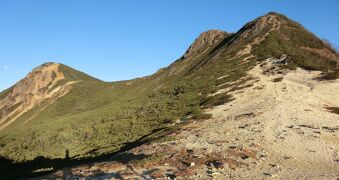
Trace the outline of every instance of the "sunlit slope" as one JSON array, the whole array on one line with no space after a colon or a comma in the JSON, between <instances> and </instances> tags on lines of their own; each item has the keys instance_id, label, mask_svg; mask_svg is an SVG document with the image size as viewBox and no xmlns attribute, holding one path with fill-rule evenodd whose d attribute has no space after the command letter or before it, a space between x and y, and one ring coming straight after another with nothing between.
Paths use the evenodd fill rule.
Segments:
<instances>
[{"instance_id":1,"label":"sunlit slope","mask_svg":"<svg viewBox=\"0 0 339 180\"><path fill-rule=\"evenodd\" d=\"M133 80L109 83L98 80L64 65L59 65L58 71L62 73L64 78L59 80L44 93L52 92L60 86L65 90L62 96L52 96L38 103L17 118L8 126L0 131L0 155L17 161L30 160L40 156L51 158L65 158L65 151L69 150L71 158L92 157L117 151L128 143L134 142L142 137L147 138L154 137L163 130L175 130L177 121L185 121L190 118L200 119L209 117L203 114L203 109L229 102L232 98L227 91L223 92L218 90L227 88L231 90L243 88L242 84L248 80L243 78L249 70L259 62L271 57L279 57L283 54L288 55L289 61L285 68L294 68L298 66L306 68L327 71L332 69L335 73L337 56L335 51L300 25L279 14L270 13L248 23L236 33L229 33L215 30L202 33L182 57L169 66L150 76ZM13 92L14 86L0 94L0 103ZM11 111L8 107L5 111Z\"/></svg>"}]
</instances>

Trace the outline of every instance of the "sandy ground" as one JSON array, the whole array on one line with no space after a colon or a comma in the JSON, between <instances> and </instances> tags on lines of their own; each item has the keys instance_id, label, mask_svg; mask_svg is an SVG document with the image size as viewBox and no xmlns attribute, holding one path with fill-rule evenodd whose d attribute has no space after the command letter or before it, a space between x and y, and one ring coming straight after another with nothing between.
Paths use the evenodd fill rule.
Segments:
<instances>
[{"instance_id":1,"label":"sandy ground","mask_svg":"<svg viewBox=\"0 0 339 180\"><path fill-rule=\"evenodd\" d=\"M261 66L258 65L247 74L252 79L243 85L253 84L250 87L231 92L235 100L229 103L210 109L206 112L213 114L213 118L184 125L180 131L171 135L174 139L169 141L144 145L129 151L133 156L142 155L152 155L162 153L166 155L154 162L148 162L144 165L140 166L125 162L110 161L92 164L59 171L48 178L64 177L89 179L93 178L100 179L168 179L175 177L179 179L339 179L339 115L329 112L325 107L339 107L339 80L331 81L317 81L313 79L321 72L310 72L299 69L280 74L265 75ZM278 82L273 81L278 78L283 78Z\"/></svg>"},{"instance_id":2,"label":"sandy ground","mask_svg":"<svg viewBox=\"0 0 339 180\"><path fill-rule=\"evenodd\" d=\"M225 176L231 178L261 179L267 177L273 177L279 179L303 178L320 179L335 179L339 177L339 158L338 154L339 144L339 115L328 112L324 106L339 107L339 81L325 82L321 82L313 80L320 72L309 72L299 69L289 72L285 75L273 75L269 76L263 75L260 66L258 66L248 73L253 77L255 82L251 89L241 90L233 93L235 100L228 104L216 107L208 112L214 115L213 123L206 121L203 126L206 126L206 134L201 135L210 139L214 139L220 137L227 140L236 146L249 147L255 145L261 147L258 152L258 156L261 160L252 167L237 171L226 171ZM284 78L279 82L272 82L277 77ZM188 137L190 142L195 142L195 140ZM196 146L196 142L188 145L189 146Z\"/></svg>"}]
</instances>

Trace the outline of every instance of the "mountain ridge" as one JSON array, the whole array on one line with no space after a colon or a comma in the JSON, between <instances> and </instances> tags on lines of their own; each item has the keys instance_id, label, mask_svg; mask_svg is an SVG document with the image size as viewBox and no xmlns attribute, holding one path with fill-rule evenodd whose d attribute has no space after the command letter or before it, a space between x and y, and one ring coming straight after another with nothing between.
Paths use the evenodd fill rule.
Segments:
<instances>
[{"instance_id":1,"label":"mountain ridge","mask_svg":"<svg viewBox=\"0 0 339 180\"><path fill-rule=\"evenodd\" d=\"M70 158L94 157L99 155L117 151L125 145L149 134L146 138L152 139L165 131L171 131L179 126L177 122L186 121L190 119L203 119L209 117L204 110L229 102L234 99L225 89L242 89L244 84L250 80L245 78L248 71L268 58L279 57L283 54L288 55L289 63L285 68L291 69L301 67L308 69L327 71L336 70L336 63L337 53L312 34L285 16L275 13L269 13L246 24L237 33L228 33L218 30L207 31L203 33L194 41L181 58L151 76L118 82L103 82L62 64L58 64L58 70L54 69L57 63L49 63L38 66L37 71L53 65L53 70L46 73L37 73L33 70L33 74L45 75L46 77L36 76L44 80L42 84L32 90L32 94L37 95L40 89L45 89L41 95L42 99L30 106L35 106L22 111L18 118L8 118L8 112L17 113L18 103L31 100L27 100L27 94L22 94L23 100L11 102L6 108L4 102L12 99L4 100L11 93L16 97L18 90L15 86L4 92L0 93L0 101L1 117L7 117L2 122L12 122L0 131L0 155L19 161L32 160L39 156L54 158L63 158L65 149L71 151ZM62 92L61 94L47 95L52 92ZM164 131L153 133L156 129L164 129ZM321 49L318 54L314 49ZM44 97L52 97L49 101ZM15 139L19 142L13 142L11 138ZM60 90L52 91L59 87ZM51 80L57 77L57 81ZM27 83L35 85L39 83ZM31 137L28 141L25 137ZM27 86L22 86L24 90Z\"/></svg>"}]
</instances>

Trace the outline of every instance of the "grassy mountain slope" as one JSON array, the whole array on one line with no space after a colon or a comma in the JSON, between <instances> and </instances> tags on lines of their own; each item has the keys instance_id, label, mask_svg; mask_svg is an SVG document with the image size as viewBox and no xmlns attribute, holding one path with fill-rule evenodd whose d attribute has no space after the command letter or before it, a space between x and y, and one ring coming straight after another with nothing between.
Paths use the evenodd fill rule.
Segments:
<instances>
[{"instance_id":1,"label":"grassy mountain slope","mask_svg":"<svg viewBox=\"0 0 339 180\"><path fill-rule=\"evenodd\" d=\"M312 70L321 70L326 71L331 70L335 70L337 65L338 55L336 51L323 41L318 38L313 34L307 30L298 23L293 21L282 15L277 15L277 16L282 24L280 28L272 33L259 45L255 48L253 53L257 56L257 58L263 59L271 57L278 57L283 53L288 54L293 63L289 64L292 66L297 66Z\"/></svg>"},{"instance_id":2,"label":"grassy mountain slope","mask_svg":"<svg viewBox=\"0 0 339 180\"><path fill-rule=\"evenodd\" d=\"M46 107L48 102L43 102L21 116L12 124L0 132L0 155L16 161L31 160L39 156L51 158L65 158L65 150L69 150L71 158L92 157L117 151L129 143L134 142L142 137L147 138L155 137L163 131L177 128L175 122L179 120L185 121L190 118L203 118L208 116L203 114L203 109L222 104L232 100L227 92L211 95L223 88L238 89L247 79L240 79L245 76L247 71L260 61L270 57L277 57L284 53L288 55L292 61L291 66L296 66L327 71L335 69L335 61L330 57L337 56L336 52L327 46L321 41L298 24L281 15L274 13L270 13L247 24L235 34L229 34L217 31L212 42L204 44L196 51L178 60L168 67L162 69L153 75L147 77L126 81L109 83L100 81L64 65L60 65L60 69L65 75L65 79L58 83L64 83L76 80L69 93L57 99ZM10 89L0 94L0 100L12 90ZM27 124L23 124L28 118L32 118ZM324 55L323 51L330 52Z\"/></svg>"}]
</instances>

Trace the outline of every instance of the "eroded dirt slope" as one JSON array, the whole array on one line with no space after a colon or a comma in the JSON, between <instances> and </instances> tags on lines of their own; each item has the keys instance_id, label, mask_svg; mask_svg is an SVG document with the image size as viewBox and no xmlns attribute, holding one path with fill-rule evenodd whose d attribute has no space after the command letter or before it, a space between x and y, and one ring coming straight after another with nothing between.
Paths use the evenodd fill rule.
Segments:
<instances>
[{"instance_id":1,"label":"eroded dirt slope","mask_svg":"<svg viewBox=\"0 0 339 180\"><path fill-rule=\"evenodd\" d=\"M59 69L60 64L54 63L46 63L36 68L23 79L16 84L11 92L6 96L0 100L0 131L8 126L12 123L19 117L30 110L34 108L38 105L45 101L49 101L46 107L50 104L56 99L68 93L71 87L70 85L76 82L70 82L57 85L59 81L66 79L64 75ZM31 119L27 119L23 124L26 124Z\"/></svg>"}]
</instances>

